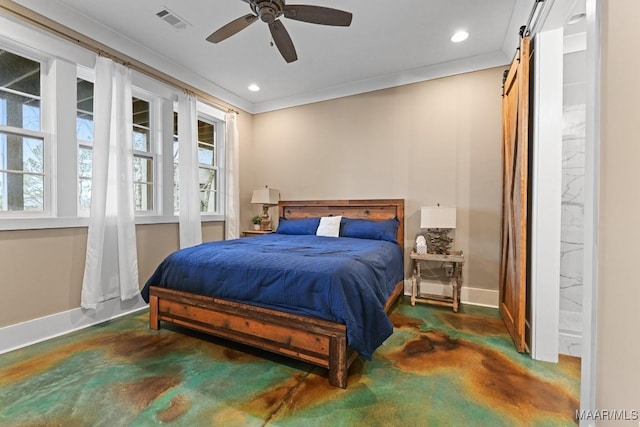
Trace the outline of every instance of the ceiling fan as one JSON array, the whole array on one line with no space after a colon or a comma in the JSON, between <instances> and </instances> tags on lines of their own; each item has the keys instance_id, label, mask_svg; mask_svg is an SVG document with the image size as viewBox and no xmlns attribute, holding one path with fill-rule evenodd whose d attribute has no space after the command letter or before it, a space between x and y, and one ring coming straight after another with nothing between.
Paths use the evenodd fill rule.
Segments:
<instances>
[{"instance_id":1,"label":"ceiling fan","mask_svg":"<svg viewBox=\"0 0 640 427\"><path fill-rule=\"evenodd\" d=\"M348 12L326 7L307 5L286 5L285 0L242 0L250 5L252 12L234 20L223 26L209 36L206 40L213 43L219 43L249 26L259 19L268 24L274 42L286 62L290 63L297 60L297 54L291 37L279 18L283 16L290 19L311 23L333 26L350 26L352 19L352 14Z\"/></svg>"}]
</instances>

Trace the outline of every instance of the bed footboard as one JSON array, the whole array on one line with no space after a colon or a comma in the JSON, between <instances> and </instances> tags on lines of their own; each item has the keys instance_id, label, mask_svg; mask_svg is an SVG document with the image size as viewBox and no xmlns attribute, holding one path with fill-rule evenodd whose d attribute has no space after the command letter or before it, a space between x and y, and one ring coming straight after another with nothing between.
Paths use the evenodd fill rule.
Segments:
<instances>
[{"instance_id":1,"label":"bed footboard","mask_svg":"<svg viewBox=\"0 0 640 427\"><path fill-rule=\"evenodd\" d=\"M348 368L359 355L347 346L346 329L345 325L313 317L298 315L217 298L196 295L174 290L150 286L150 299L149 328L156 330L160 328L160 321L164 321L300 360L328 369L330 385L346 389ZM403 287L401 281L396 287L385 308L389 309L402 293Z\"/></svg>"},{"instance_id":2,"label":"bed footboard","mask_svg":"<svg viewBox=\"0 0 640 427\"><path fill-rule=\"evenodd\" d=\"M349 363L356 359L348 353L346 342L346 327L340 324L323 320L249 305L227 300L190 294L178 291L155 287L150 287L150 329L160 328L160 321L164 321L272 352L301 360L329 369L329 381L334 386L346 388Z\"/></svg>"}]
</instances>

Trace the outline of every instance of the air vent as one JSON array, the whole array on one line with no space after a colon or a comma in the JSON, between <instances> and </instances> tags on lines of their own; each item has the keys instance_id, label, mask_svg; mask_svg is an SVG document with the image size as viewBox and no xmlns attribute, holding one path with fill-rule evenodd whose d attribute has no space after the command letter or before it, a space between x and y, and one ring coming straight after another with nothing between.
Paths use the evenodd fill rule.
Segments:
<instances>
[{"instance_id":1,"label":"air vent","mask_svg":"<svg viewBox=\"0 0 640 427\"><path fill-rule=\"evenodd\" d=\"M181 30L187 28L190 24L171 11L167 7L162 7L164 8L155 13L158 17L166 22L176 29Z\"/></svg>"}]
</instances>

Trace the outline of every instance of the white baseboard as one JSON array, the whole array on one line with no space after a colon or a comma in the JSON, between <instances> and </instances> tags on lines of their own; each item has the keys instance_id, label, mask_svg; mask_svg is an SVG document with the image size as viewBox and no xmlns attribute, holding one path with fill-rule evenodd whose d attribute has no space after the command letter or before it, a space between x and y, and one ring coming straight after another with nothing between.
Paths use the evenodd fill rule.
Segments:
<instances>
[{"instance_id":1,"label":"white baseboard","mask_svg":"<svg viewBox=\"0 0 640 427\"><path fill-rule=\"evenodd\" d=\"M492 308L498 308L499 298L499 292L496 290L490 290L463 286L460 293L461 303ZM423 281L421 285L421 291L424 293L428 293L451 296L451 286L445 284ZM405 280L405 295L411 295L411 279Z\"/></svg>"},{"instance_id":2,"label":"white baseboard","mask_svg":"<svg viewBox=\"0 0 640 427\"><path fill-rule=\"evenodd\" d=\"M114 299L98 304L97 310L86 310L79 308L0 328L0 354L2 354L78 330L119 317L137 311L147 308L147 304L142 299L139 294L136 298L125 301Z\"/></svg>"},{"instance_id":3,"label":"white baseboard","mask_svg":"<svg viewBox=\"0 0 640 427\"><path fill-rule=\"evenodd\" d=\"M499 290L490 290L478 288L464 287L461 288L461 302L474 305L488 307L497 309L499 306Z\"/></svg>"}]
</instances>

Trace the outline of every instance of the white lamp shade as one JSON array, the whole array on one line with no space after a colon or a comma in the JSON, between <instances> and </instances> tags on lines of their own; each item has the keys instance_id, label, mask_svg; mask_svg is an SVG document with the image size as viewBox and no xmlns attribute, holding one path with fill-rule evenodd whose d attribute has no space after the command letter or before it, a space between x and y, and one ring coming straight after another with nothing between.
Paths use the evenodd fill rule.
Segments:
<instances>
[{"instance_id":1,"label":"white lamp shade","mask_svg":"<svg viewBox=\"0 0 640 427\"><path fill-rule=\"evenodd\" d=\"M425 229L430 228L456 229L456 208L453 207L430 206L432 207L421 207L421 222L420 227Z\"/></svg>"},{"instance_id":2,"label":"white lamp shade","mask_svg":"<svg viewBox=\"0 0 640 427\"><path fill-rule=\"evenodd\" d=\"M254 190L252 195L251 204L258 204L269 205L274 206L278 204L280 196L279 190L269 188L265 186L265 188Z\"/></svg>"}]
</instances>

